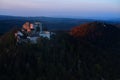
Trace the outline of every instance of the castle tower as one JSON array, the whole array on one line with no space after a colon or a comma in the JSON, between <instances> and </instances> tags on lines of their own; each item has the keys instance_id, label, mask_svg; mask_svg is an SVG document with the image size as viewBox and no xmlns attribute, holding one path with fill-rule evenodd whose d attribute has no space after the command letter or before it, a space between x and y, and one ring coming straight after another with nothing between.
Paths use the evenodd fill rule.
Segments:
<instances>
[{"instance_id":1,"label":"castle tower","mask_svg":"<svg viewBox=\"0 0 120 80\"><path fill-rule=\"evenodd\" d=\"M42 32L42 23L38 22L36 22L34 23L35 31L35 32L40 33Z\"/></svg>"}]
</instances>

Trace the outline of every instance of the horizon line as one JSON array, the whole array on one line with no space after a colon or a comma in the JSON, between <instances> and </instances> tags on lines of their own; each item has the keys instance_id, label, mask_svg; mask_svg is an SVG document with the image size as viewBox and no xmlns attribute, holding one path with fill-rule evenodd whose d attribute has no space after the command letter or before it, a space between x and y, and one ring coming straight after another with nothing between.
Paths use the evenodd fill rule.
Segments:
<instances>
[{"instance_id":1,"label":"horizon line","mask_svg":"<svg viewBox=\"0 0 120 80\"><path fill-rule=\"evenodd\" d=\"M28 18L32 17L30 18L39 17L54 18L60 18L73 19L83 19L96 20L107 20L116 19L120 19L120 17L116 18L108 18L106 17L105 19L105 17L101 19L102 18L94 17L88 17L84 18L86 17L80 17L82 18L78 17L79 18L73 17L64 17L60 16L62 17L52 16L41 16L43 15L39 16L26 16L14 15L9 15L5 14L5 15L4 14L0 14L0 16L4 16L14 17L21 17Z\"/></svg>"}]
</instances>

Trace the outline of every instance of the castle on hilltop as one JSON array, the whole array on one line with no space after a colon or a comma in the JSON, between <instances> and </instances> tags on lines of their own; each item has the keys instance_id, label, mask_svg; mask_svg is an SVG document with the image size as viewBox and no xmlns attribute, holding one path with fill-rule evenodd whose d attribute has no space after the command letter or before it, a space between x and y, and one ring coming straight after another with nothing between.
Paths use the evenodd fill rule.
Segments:
<instances>
[{"instance_id":1,"label":"castle on hilltop","mask_svg":"<svg viewBox=\"0 0 120 80\"><path fill-rule=\"evenodd\" d=\"M21 43L25 42L26 44L26 42L37 43L37 40L42 37L45 38L51 39L50 38L51 34L52 33L46 30L43 30L43 27L41 22L29 23L31 22L25 22L27 23L23 24L22 28L15 33L15 38L16 36L17 43Z\"/></svg>"}]
</instances>

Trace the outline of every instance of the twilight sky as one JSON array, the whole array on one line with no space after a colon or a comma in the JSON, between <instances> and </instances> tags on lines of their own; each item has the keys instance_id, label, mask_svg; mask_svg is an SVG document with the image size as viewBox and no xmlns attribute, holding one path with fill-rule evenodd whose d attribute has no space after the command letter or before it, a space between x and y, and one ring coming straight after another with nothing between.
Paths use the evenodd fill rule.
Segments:
<instances>
[{"instance_id":1,"label":"twilight sky","mask_svg":"<svg viewBox=\"0 0 120 80\"><path fill-rule=\"evenodd\" d=\"M90 18L105 19L120 18L120 7L119 3L120 5L120 0L0 0L0 15L5 15L22 16L41 16L56 17L60 17L77 18Z\"/></svg>"}]
</instances>

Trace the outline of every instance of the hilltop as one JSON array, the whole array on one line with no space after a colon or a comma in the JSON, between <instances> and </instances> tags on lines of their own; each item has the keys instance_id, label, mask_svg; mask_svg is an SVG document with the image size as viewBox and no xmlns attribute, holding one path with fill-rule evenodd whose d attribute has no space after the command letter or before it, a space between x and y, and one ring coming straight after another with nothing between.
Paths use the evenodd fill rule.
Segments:
<instances>
[{"instance_id":1,"label":"hilltop","mask_svg":"<svg viewBox=\"0 0 120 80\"><path fill-rule=\"evenodd\" d=\"M117 44L118 41L119 43L120 37L119 38L120 33L120 29L113 25L102 22L92 22L90 23L83 24L79 26L77 26L72 29L71 30L70 34L75 37L77 38L81 38L90 42L92 42L92 44L101 45L103 47L105 44L107 48L108 45L116 44L115 43Z\"/></svg>"},{"instance_id":2,"label":"hilltop","mask_svg":"<svg viewBox=\"0 0 120 80\"><path fill-rule=\"evenodd\" d=\"M82 37L87 36L93 35L94 36L99 36L106 35L107 34L112 36L113 35L117 35L119 32L120 31L116 26L102 22L96 22L98 21L94 22L93 22L80 25L75 27L71 30L71 34L77 37L81 37L84 36Z\"/></svg>"}]
</instances>

